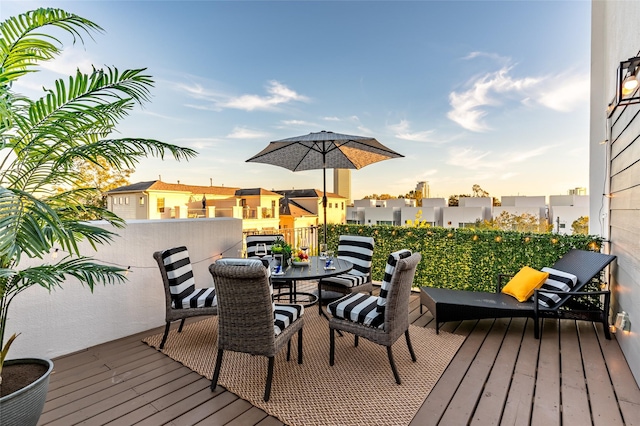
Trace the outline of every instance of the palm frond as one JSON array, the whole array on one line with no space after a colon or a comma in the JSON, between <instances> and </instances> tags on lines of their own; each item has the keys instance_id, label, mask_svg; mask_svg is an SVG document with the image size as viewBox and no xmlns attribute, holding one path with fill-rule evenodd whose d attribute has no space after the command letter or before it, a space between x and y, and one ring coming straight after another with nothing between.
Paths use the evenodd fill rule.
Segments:
<instances>
[{"instance_id":1,"label":"palm frond","mask_svg":"<svg viewBox=\"0 0 640 426\"><path fill-rule=\"evenodd\" d=\"M51 8L40 8L14 17L10 17L0 24L0 72L0 85L5 85L30 72L37 71L37 66L41 62L50 60L60 53L61 43L56 37L35 31L46 26L51 26L60 28L72 35L74 45L77 41L84 43L83 35L91 36L91 32L101 32L102 28L94 22L63 10Z\"/></svg>"}]
</instances>

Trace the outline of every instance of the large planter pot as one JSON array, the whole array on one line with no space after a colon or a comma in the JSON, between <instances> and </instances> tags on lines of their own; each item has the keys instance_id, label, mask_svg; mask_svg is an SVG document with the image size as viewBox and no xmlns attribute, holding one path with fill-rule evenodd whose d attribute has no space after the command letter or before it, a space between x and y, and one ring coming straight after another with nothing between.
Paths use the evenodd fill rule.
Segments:
<instances>
[{"instance_id":1,"label":"large planter pot","mask_svg":"<svg viewBox=\"0 0 640 426\"><path fill-rule=\"evenodd\" d=\"M40 417L45 403L49 381L50 374L53 369L53 362L47 359L25 358L26 359L6 360L4 365L5 370L7 366L36 364L42 366L46 369L45 373L32 383L10 394L0 398L0 425L5 426L25 426L36 425Z\"/></svg>"}]
</instances>

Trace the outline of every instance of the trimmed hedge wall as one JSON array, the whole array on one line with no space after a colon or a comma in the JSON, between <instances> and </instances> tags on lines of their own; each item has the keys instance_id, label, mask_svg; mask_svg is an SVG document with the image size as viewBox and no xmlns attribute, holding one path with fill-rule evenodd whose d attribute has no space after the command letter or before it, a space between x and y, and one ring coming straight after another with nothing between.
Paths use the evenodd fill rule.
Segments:
<instances>
[{"instance_id":1,"label":"trimmed hedge wall","mask_svg":"<svg viewBox=\"0 0 640 426\"><path fill-rule=\"evenodd\" d=\"M375 281L382 281L387 257L391 252L404 248L423 254L417 269L414 285L481 291L494 292L498 274L514 274L523 266L530 266L536 269L551 265L566 252L573 248L596 251L600 250L602 238L598 236L588 235L533 234L509 231L489 230L476 230L469 228L452 229L436 227L421 228L380 225L375 226L346 224L342 225L329 224L327 231L327 242L330 248L337 250L339 235L345 234L371 236L375 238L375 244L372 276Z\"/></svg>"}]
</instances>

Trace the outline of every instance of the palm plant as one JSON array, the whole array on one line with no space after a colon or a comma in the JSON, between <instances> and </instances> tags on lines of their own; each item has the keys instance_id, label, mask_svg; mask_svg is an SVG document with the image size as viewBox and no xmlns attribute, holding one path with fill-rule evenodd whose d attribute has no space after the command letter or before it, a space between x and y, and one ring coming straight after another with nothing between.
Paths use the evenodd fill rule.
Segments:
<instances>
[{"instance_id":1,"label":"palm plant","mask_svg":"<svg viewBox=\"0 0 640 426\"><path fill-rule=\"evenodd\" d=\"M14 335L5 340L5 329L9 306L22 291L36 284L48 290L62 285L66 278L73 276L92 290L96 284L118 283L125 281L125 270L116 266L103 265L81 254L77 243L87 240L95 251L100 244L108 244L116 234L87 222L80 221L80 217L96 217L107 221L117 229L125 225L124 221L103 207L85 203L99 190L82 182L76 166L78 161L107 165L116 170L129 169L149 155L163 158L170 153L177 160L195 157L195 151L155 140L132 138L110 139L116 124L137 104L148 102L153 82L145 69L119 70L115 68L94 69L89 75L78 70L75 75L55 81L55 86L38 99L33 100L12 90L13 83L29 73L37 72L40 63L53 59L62 49L60 41L42 30L57 28L71 35L75 42L102 30L96 23L59 9L37 9L0 22L0 309L0 372ZM23 256L42 259L42 265L19 268ZM67 255L51 264L45 256L58 249Z\"/></svg>"}]
</instances>

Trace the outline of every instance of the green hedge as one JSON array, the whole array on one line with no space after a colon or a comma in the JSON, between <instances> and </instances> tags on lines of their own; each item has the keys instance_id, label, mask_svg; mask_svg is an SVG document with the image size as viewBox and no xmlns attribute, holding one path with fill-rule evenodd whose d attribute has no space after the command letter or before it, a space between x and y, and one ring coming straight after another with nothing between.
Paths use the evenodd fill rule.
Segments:
<instances>
[{"instance_id":1,"label":"green hedge","mask_svg":"<svg viewBox=\"0 0 640 426\"><path fill-rule=\"evenodd\" d=\"M514 274L523 266L527 265L537 269L551 265L566 252L573 248L598 251L602 243L602 237L589 235L530 234L510 231L488 230L475 230L468 228L452 229L435 227L425 228L412 227L348 225L328 225L327 242L330 248L337 249L339 235L345 234L371 236L375 238L375 245L372 276L375 281L381 281L384 274L384 268L389 253L403 248L422 253L422 260L418 266L414 282L415 286L427 286L482 291L495 291L496 276L501 273Z\"/></svg>"}]
</instances>

